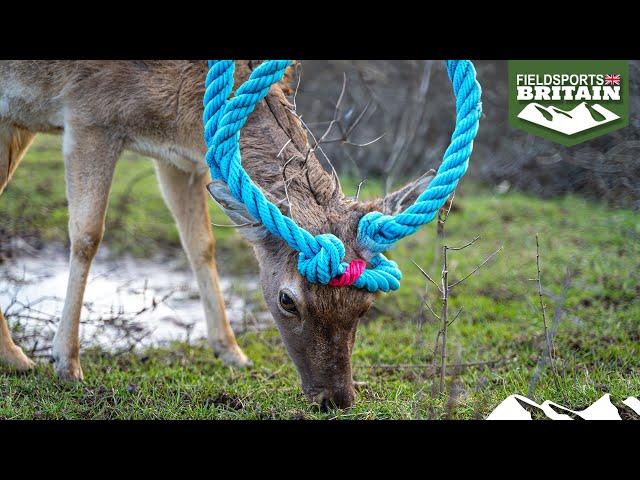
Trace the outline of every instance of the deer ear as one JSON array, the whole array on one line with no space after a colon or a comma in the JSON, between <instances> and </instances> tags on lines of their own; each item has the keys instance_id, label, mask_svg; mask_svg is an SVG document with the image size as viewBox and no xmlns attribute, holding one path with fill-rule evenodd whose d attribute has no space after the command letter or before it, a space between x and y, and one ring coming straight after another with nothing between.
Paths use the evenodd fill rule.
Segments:
<instances>
[{"instance_id":1,"label":"deer ear","mask_svg":"<svg viewBox=\"0 0 640 480\"><path fill-rule=\"evenodd\" d=\"M380 211L387 215L394 215L402 211L414 203L418 196L425 191L431 181L435 176L435 170L431 169L418 178L399 189L386 195L386 196L378 200L377 205Z\"/></svg>"},{"instance_id":2,"label":"deer ear","mask_svg":"<svg viewBox=\"0 0 640 480\"><path fill-rule=\"evenodd\" d=\"M239 225L238 230L249 242L254 243L264 241L271 233L260 223L253 218L242 203L237 200L232 196L226 183L220 180L215 180L207 185L207 190L211 196L233 222Z\"/></svg>"}]
</instances>

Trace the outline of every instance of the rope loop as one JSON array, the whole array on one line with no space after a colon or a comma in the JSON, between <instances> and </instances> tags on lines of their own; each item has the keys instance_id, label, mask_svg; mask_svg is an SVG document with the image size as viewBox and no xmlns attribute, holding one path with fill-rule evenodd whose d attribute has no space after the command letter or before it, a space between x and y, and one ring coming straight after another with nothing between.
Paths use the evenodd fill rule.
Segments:
<instances>
[{"instance_id":1,"label":"rope loop","mask_svg":"<svg viewBox=\"0 0 640 480\"><path fill-rule=\"evenodd\" d=\"M476 79L475 69L470 61L448 60L447 65L448 74L451 81L456 99L456 124L451 143L445 152L443 160L435 176L427 188L418 198L415 203L396 216L384 216L377 212L372 212L362 217L358 227L358 241L373 253L380 253L389 249L399 240L416 232L419 227L432 221L446 201L456 188L460 179L466 172L473 145L473 141L477 133L481 114L481 89Z\"/></svg>"},{"instance_id":2,"label":"rope loop","mask_svg":"<svg viewBox=\"0 0 640 480\"><path fill-rule=\"evenodd\" d=\"M261 63L231 97L235 65L233 60L211 60L205 82L203 125L207 152L205 158L212 177L226 182L233 197L244 204L251 216L262 223L269 232L287 243L290 248L299 252L298 270L309 282L338 287L353 286L373 292L380 291L386 292L399 289L402 275L398 265L381 254L401 239L416 232L418 228L432 220L454 190L467 169L481 114L480 89L472 63L467 60L447 60L447 69L456 100L456 124L451 141L436 175L427 188L409 208L393 217L379 212L370 212L359 220L357 239L361 247L373 254L368 263L360 259L344 262L345 248L341 240L329 233L313 236L280 211L254 183L242 166L239 144L241 130L257 104L265 97L272 85L280 81L291 62L287 60L268 60Z\"/></svg>"}]
</instances>

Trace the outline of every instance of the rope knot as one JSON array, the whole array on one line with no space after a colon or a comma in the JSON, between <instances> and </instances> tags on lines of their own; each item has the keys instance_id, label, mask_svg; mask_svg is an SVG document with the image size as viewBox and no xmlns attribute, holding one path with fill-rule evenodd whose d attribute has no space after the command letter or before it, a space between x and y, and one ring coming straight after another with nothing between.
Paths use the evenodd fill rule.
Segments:
<instances>
[{"instance_id":1,"label":"rope knot","mask_svg":"<svg viewBox=\"0 0 640 480\"><path fill-rule=\"evenodd\" d=\"M314 256L308 257L304 252L300 252L298 259L298 268L301 274L313 283L328 284L332 278L344 273L346 267L341 263L345 253L344 245L334 234L321 234L314 237L318 248Z\"/></svg>"},{"instance_id":2,"label":"rope knot","mask_svg":"<svg viewBox=\"0 0 640 480\"><path fill-rule=\"evenodd\" d=\"M345 270L343 274L331 279L329 283L330 286L340 287L353 285L366 269L366 262L361 259L353 259L348 265Z\"/></svg>"},{"instance_id":3,"label":"rope knot","mask_svg":"<svg viewBox=\"0 0 640 480\"><path fill-rule=\"evenodd\" d=\"M358 229L357 240L359 244L373 254L381 253L389 249L398 239L395 237L388 238L382 230L385 225L393 221L394 217L386 215L380 212L375 211L367 214L362 217L359 222Z\"/></svg>"}]
</instances>

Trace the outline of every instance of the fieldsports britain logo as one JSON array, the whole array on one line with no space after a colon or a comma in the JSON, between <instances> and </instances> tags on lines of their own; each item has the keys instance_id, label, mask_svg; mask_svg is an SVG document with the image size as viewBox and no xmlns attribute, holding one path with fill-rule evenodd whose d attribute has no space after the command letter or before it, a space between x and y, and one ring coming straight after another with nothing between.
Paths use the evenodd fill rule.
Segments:
<instances>
[{"instance_id":1,"label":"fieldsports britain logo","mask_svg":"<svg viewBox=\"0 0 640 480\"><path fill-rule=\"evenodd\" d=\"M557 61L509 61L509 116L510 124L515 127L566 146L571 146L624 127L628 125L628 61Z\"/></svg>"}]
</instances>

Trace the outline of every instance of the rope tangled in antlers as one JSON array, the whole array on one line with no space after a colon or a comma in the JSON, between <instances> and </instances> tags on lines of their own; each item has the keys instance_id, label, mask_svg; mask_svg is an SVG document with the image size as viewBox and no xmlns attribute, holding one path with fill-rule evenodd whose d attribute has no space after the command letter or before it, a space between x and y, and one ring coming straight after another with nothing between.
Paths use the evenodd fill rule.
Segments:
<instances>
[{"instance_id":1,"label":"rope tangled in antlers","mask_svg":"<svg viewBox=\"0 0 640 480\"><path fill-rule=\"evenodd\" d=\"M257 103L265 97L271 86L280 80L292 62L287 60L267 60L260 64L251 74L248 80L238 87L233 97L229 98L233 85L234 61L230 60L209 61L204 100L204 137L207 147L206 161L214 179L222 179L228 186L233 197L244 204L250 214L264 225L270 233L285 241L291 248L298 252L298 270L309 282L339 287L352 285L372 292L398 290L402 276L397 264L382 254L401 239L416 232L419 227L430 222L454 190L467 169L481 114L481 89L472 63L467 60L447 60L447 69L456 99L456 126L440 167L428 187L411 206L399 214L391 216L378 212L368 213L359 220L357 240L359 244L373 254L368 263L361 259L355 259L348 263L344 261L345 249L341 240L329 233L314 236L281 213L277 206L270 202L252 180L242 166L239 144L240 132Z\"/></svg>"}]
</instances>

